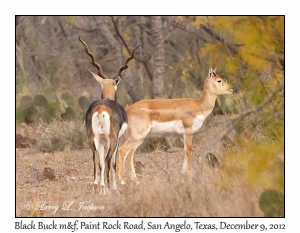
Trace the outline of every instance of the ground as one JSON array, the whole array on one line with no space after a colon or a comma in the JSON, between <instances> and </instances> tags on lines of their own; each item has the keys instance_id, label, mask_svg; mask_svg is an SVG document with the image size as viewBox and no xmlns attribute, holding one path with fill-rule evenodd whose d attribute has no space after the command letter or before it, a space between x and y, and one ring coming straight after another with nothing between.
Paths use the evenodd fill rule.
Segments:
<instances>
[{"instance_id":1,"label":"ground","mask_svg":"<svg viewBox=\"0 0 300 233\"><path fill-rule=\"evenodd\" d=\"M33 149L17 149L16 154L16 216L43 216L47 217L88 216L92 217L117 216L135 217L166 216L193 216L197 217L208 216L243 216L247 217L254 216L264 216L258 206L258 201L261 190L248 188L243 182L238 180L232 185L224 186L224 174L221 167L211 167L199 156L204 153L200 144L194 145L193 162L193 176L192 180L181 175L184 152L182 148L171 148L167 151L156 151L149 153L137 153L135 157L135 165L140 184L136 185L128 180L127 185L118 184L118 193L111 193L102 197L90 184L93 180L93 169L92 154L89 148L78 150L67 150L59 152L49 153L37 152ZM52 177L44 179L43 172L46 167L53 169ZM220 159L221 153L215 156Z\"/></svg>"}]
</instances>

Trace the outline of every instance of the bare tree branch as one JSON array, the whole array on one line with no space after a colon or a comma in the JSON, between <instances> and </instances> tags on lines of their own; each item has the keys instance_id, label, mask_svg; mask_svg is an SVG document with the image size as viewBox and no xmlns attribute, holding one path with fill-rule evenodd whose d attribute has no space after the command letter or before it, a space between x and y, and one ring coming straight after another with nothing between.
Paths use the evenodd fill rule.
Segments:
<instances>
[{"instance_id":1,"label":"bare tree branch","mask_svg":"<svg viewBox=\"0 0 300 233\"><path fill-rule=\"evenodd\" d=\"M270 104L277 93L278 93L284 89L284 84L282 84L278 86L278 88L267 97L265 99L262 103L250 109L246 110L238 115L234 117L224 120L226 121L221 121L217 122L213 125L209 126L212 127L221 124L227 123L225 127L225 128L222 129L223 132L218 131L213 137L216 140L212 140L209 145L211 147L216 143L221 140L224 136L230 133L234 128L234 123L243 119L247 116L253 113L256 113L263 109L266 105Z\"/></svg>"},{"instance_id":2,"label":"bare tree branch","mask_svg":"<svg viewBox=\"0 0 300 233\"><path fill-rule=\"evenodd\" d=\"M117 25L117 21L115 20L113 16L111 16L112 22L114 26L116 32L118 36L122 42L122 43L125 47L128 53L131 54L131 52L128 45L125 40L121 34ZM150 59L148 58L144 59L138 58L140 57L135 57L135 60L143 64L144 67L151 81L153 80L153 75L151 71L148 62L146 61Z\"/></svg>"},{"instance_id":3,"label":"bare tree branch","mask_svg":"<svg viewBox=\"0 0 300 233\"><path fill-rule=\"evenodd\" d=\"M271 102L274 97L276 94L284 89L284 84L280 84L277 89L273 92L260 104L239 114L239 115L232 118L231 117L232 122L234 120L240 120L247 116L248 115L253 113L258 112L264 107Z\"/></svg>"},{"instance_id":4,"label":"bare tree branch","mask_svg":"<svg viewBox=\"0 0 300 233\"><path fill-rule=\"evenodd\" d=\"M121 34L117 26L117 21L113 19L115 18L112 16L111 17L112 21L116 32L118 36L121 40L126 49L129 54L131 54L131 52L128 45L127 44L125 40Z\"/></svg>"}]
</instances>

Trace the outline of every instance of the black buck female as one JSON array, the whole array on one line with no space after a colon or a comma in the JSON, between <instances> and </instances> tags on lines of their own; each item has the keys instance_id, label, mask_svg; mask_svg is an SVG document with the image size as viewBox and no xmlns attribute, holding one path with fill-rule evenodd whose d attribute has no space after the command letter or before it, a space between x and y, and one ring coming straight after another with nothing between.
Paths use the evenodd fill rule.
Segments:
<instances>
[{"instance_id":1,"label":"black buck female","mask_svg":"<svg viewBox=\"0 0 300 233\"><path fill-rule=\"evenodd\" d=\"M105 182L104 178L105 174L105 167L107 166L107 180L108 190L110 187L109 173L112 166L112 189L117 190L116 181L116 153L118 153L119 139L127 128L127 116L124 108L115 101L117 87L121 79L121 75L122 71L128 68L128 62L134 58L134 53L138 46L133 50L130 57L126 60L124 65L120 68L116 77L112 79L110 79L104 74L100 65L96 62L93 55L84 41L79 37L80 42L85 46L85 51L92 58L92 63L98 70L98 75L91 72L93 76L102 88L102 99L93 102L87 111L85 120L86 122L86 129L93 155L94 169L94 183L96 186L99 182L97 172L97 160L99 159L98 163L100 172L100 182L101 188L100 193L105 195ZM98 154L98 159L96 155L96 154Z\"/></svg>"},{"instance_id":2,"label":"black buck female","mask_svg":"<svg viewBox=\"0 0 300 233\"><path fill-rule=\"evenodd\" d=\"M209 116L213 109L218 95L234 93L232 87L222 80L220 76L216 72L216 67L214 70L210 68L204 83L204 88L202 97L199 99L191 98L169 99L152 99L139 101L126 108L129 123L128 126L128 140L124 143L120 149L119 166L119 178L121 183L125 185L125 160L129 159L129 166L132 180L137 181L137 178L133 162L133 156L136 150L142 143L148 135L154 135L179 134L183 135L185 155L183 165L182 172L191 175L192 169L191 163L192 153L192 145L193 133L197 132L201 127L205 119Z\"/></svg>"}]
</instances>

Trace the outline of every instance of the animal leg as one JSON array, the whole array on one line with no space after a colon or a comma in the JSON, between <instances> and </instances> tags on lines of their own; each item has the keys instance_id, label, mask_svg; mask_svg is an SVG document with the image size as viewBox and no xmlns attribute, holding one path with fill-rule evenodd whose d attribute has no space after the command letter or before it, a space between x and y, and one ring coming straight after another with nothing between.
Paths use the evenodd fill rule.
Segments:
<instances>
[{"instance_id":1,"label":"animal leg","mask_svg":"<svg viewBox=\"0 0 300 233\"><path fill-rule=\"evenodd\" d=\"M136 141L134 145L134 149L130 150L130 151L127 156L127 157L129 164L129 168L130 172L131 180L136 182L137 184L138 182L134 166L134 162L133 157L134 159L134 154L137 148L142 144L143 140L139 140L141 141Z\"/></svg>"},{"instance_id":2,"label":"animal leg","mask_svg":"<svg viewBox=\"0 0 300 233\"><path fill-rule=\"evenodd\" d=\"M112 188L113 190L117 190L116 177L116 157L118 153L119 142L118 144L117 142L117 146L113 154L111 162L112 172Z\"/></svg>"},{"instance_id":3,"label":"animal leg","mask_svg":"<svg viewBox=\"0 0 300 233\"><path fill-rule=\"evenodd\" d=\"M192 173L192 165L191 161L192 157L192 145L193 135L191 134L186 134L183 136L184 142L184 146L185 154L183 166L182 170L182 174L186 174L191 175Z\"/></svg>"},{"instance_id":4,"label":"animal leg","mask_svg":"<svg viewBox=\"0 0 300 233\"><path fill-rule=\"evenodd\" d=\"M105 191L105 182L104 178L105 174L105 159L104 148L103 144L101 144L99 143L98 149L97 149L99 157L100 165L100 184L101 186L100 193L104 195L106 194Z\"/></svg>"}]
</instances>

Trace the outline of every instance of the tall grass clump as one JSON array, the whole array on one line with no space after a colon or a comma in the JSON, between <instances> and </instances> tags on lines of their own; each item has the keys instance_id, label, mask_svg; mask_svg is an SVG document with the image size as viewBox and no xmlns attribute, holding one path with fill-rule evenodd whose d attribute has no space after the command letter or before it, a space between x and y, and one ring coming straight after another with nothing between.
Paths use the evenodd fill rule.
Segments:
<instances>
[{"instance_id":1,"label":"tall grass clump","mask_svg":"<svg viewBox=\"0 0 300 233\"><path fill-rule=\"evenodd\" d=\"M51 152L64 150L68 148L71 149L79 149L87 146L87 140L84 123L85 122L77 120L69 121L64 121L57 119L50 123L46 124L42 124L38 126L38 130L39 137L36 144L36 150L44 152Z\"/></svg>"}]
</instances>

